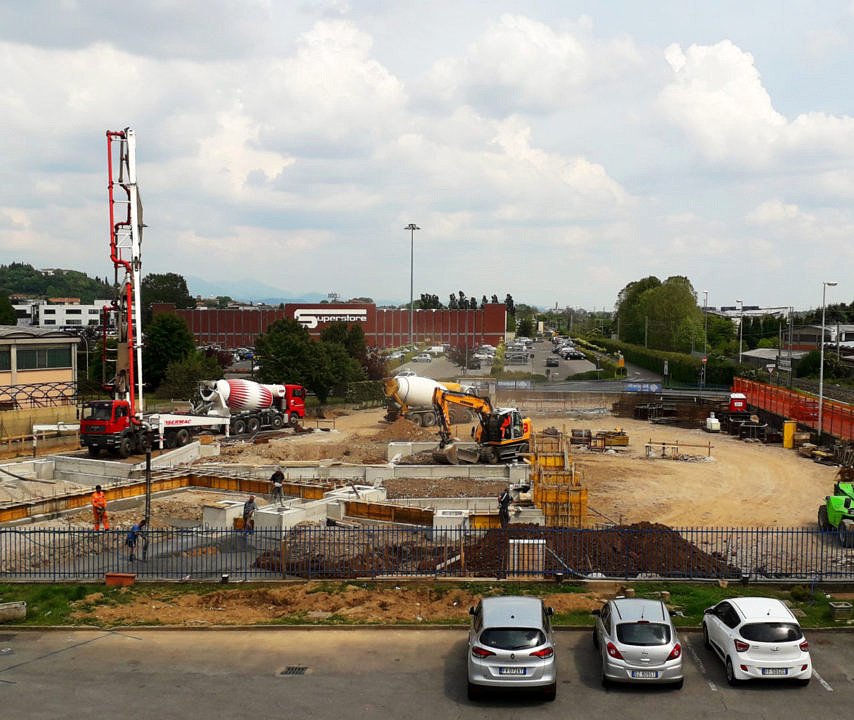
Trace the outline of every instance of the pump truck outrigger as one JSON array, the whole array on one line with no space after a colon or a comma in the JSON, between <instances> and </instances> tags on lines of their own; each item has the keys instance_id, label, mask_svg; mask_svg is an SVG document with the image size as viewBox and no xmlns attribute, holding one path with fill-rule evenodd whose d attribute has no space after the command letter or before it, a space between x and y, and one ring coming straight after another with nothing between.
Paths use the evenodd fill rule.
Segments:
<instances>
[{"instance_id":1,"label":"pump truck outrigger","mask_svg":"<svg viewBox=\"0 0 854 720\"><path fill-rule=\"evenodd\" d=\"M141 204L136 179L135 147L136 143L134 131L128 128L121 131L107 131L108 185L110 228L110 258L113 264L116 295L110 305L102 309L102 385L112 395L112 399L85 403L80 421L80 442L94 458L104 448L124 457L142 451L155 442L171 447L185 445L189 440L193 429L222 427L228 435L229 418L175 414L144 414L142 364L141 306L140 285L142 259L141 250L143 225ZM107 341L109 318L113 319L117 332L115 352L111 350ZM117 143L118 155L114 158L114 147Z\"/></svg>"},{"instance_id":2,"label":"pump truck outrigger","mask_svg":"<svg viewBox=\"0 0 854 720\"><path fill-rule=\"evenodd\" d=\"M511 462L529 451L531 423L517 408L493 408L489 397L480 397L439 387L434 390L433 402L439 426L441 440L438 450L432 454L435 460L452 464L485 462L490 463ZM449 410L451 403L468 408L476 414L479 424L473 431L473 438L478 447L473 449L454 443L451 436Z\"/></svg>"}]
</instances>

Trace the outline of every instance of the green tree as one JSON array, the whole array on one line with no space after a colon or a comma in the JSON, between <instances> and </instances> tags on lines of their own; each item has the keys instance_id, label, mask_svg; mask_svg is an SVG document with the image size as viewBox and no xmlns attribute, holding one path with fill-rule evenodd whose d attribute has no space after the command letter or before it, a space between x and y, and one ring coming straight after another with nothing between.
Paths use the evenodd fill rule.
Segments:
<instances>
[{"instance_id":1,"label":"green tree","mask_svg":"<svg viewBox=\"0 0 854 720\"><path fill-rule=\"evenodd\" d=\"M517 334L524 337L532 337L534 331L534 327L532 319L529 315L528 317L525 317L517 323Z\"/></svg>"},{"instance_id":2,"label":"green tree","mask_svg":"<svg viewBox=\"0 0 854 720\"><path fill-rule=\"evenodd\" d=\"M626 285L619 293L616 306L616 313L619 329L619 340L643 346L647 322L645 304L643 298L645 293L662 285L660 281L656 276L649 276L638 281L634 281Z\"/></svg>"},{"instance_id":3,"label":"green tree","mask_svg":"<svg viewBox=\"0 0 854 720\"><path fill-rule=\"evenodd\" d=\"M166 313L159 315L152 319L145 331L145 342L143 350L143 379L154 388L158 387L165 377L167 368L171 362L185 359L191 354L195 352L195 341L185 321L174 314Z\"/></svg>"},{"instance_id":4,"label":"green tree","mask_svg":"<svg viewBox=\"0 0 854 720\"><path fill-rule=\"evenodd\" d=\"M317 396L321 403L326 403L332 390L337 387L343 388L346 383L358 380L364 380L365 376L357 360L349 355L345 347L337 343L329 343L310 341L313 360L310 364L306 384Z\"/></svg>"},{"instance_id":5,"label":"green tree","mask_svg":"<svg viewBox=\"0 0 854 720\"><path fill-rule=\"evenodd\" d=\"M15 310L7 295L0 295L0 325L4 325L13 326L17 325L17 319Z\"/></svg>"},{"instance_id":6,"label":"green tree","mask_svg":"<svg viewBox=\"0 0 854 720\"><path fill-rule=\"evenodd\" d=\"M199 381L204 380L216 380L222 378L223 374L221 367L215 356L208 356L196 351L189 354L184 358L170 362L166 369L165 376L160 388L161 392L167 393L170 397L189 400L197 392Z\"/></svg>"},{"instance_id":7,"label":"green tree","mask_svg":"<svg viewBox=\"0 0 854 720\"><path fill-rule=\"evenodd\" d=\"M620 339L643 346L645 336L649 347L663 350L687 352L702 346L703 328L702 311L697 306L696 294L689 280L682 276L671 276L662 283L653 275L640 281L627 285L618 296L617 311Z\"/></svg>"},{"instance_id":8,"label":"green tree","mask_svg":"<svg viewBox=\"0 0 854 720\"><path fill-rule=\"evenodd\" d=\"M146 327L152 318L151 304L156 303L173 303L177 309L190 308L195 307L195 300L189 293L185 279L181 275L173 273L158 274L154 273L145 276L141 283L141 301L143 308L143 323Z\"/></svg>"}]
</instances>

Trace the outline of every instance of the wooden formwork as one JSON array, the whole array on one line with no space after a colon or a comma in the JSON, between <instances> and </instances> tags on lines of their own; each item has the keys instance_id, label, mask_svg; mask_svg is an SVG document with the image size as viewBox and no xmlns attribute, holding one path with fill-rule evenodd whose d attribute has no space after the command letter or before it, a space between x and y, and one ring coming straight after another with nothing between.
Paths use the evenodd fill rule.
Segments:
<instances>
[{"instance_id":1,"label":"wooden formwork","mask_svg":"<svg viewBox=\"0 0 854 720\"><path fill-rule=\"evenodd\" d=\"M151 492L155 493L192 487L208 489L233 491L248 494L267 494L272 490L269 480L240 477L233 477L204 474L185 473L180 474L154 475L151 481ZM0 507L0 524L32 517L88 507L91 502L92 490L88 489L50 498L23 501ZM325 492L341 486L332 482L314 483L288 482L282 485L284 494L309 500L322 499ZM108 502L125 498L137 497L146 494L146 480L137 480L123 484L104 487L104 493Z\"/></svg>"},{"instance_id":2,"label":"wooden formwork","mask_svg":"<svg viewBox=\"0 0 854 720\"><path fill-rule=\"evenodd\" d=\"M580 527L586 525L587 517L588 494L586 488L570 485L553 485L535 484L533 487L534 503L542 509L547 526Z\"/></svg>"},{"instance_id":3,"label":"wooden formwork","mask_svg":"<svg viewBox=\"0 0 854 720\"><path fill-rule=\"evenodd\" d=\"M389 503L381 503L361 501L345 501L345 512L346 516L377 520L385 522L429 526L433 526L433 510L411 506L402 506Z\"/></svg>"}]
</instances>

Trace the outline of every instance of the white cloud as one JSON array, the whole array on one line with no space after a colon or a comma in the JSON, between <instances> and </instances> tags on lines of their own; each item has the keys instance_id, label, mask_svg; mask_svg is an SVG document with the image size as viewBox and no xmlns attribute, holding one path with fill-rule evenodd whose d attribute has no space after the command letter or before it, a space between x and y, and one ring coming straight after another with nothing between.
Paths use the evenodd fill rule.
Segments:
<instances>
[{"instance_id":1,"label":"white cloud","mask_svg":"<svg viewBox=\"0 0 854 720\"><path fill-rule=\"evenodd\" d=\"M752 55L725 40L710 46L692 45L684 53L676 43L666 48L665 57L672 70L671 82L659 93L659 105L665 117L684 131L700 153L713 162L743 167L763 167L787 157L799 156L812 163L841 154L854 156L854 118L847 116L838 117L819 112L802 113L790 122L774 108L769 94L763 86Z\"/></svg>"}]
</instances>

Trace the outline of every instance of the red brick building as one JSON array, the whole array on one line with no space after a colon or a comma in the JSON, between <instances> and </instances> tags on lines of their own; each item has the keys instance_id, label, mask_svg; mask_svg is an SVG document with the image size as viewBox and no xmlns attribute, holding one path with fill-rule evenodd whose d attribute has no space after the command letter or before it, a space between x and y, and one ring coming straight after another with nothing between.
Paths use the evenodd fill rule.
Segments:
<instances>
[{"instance_id":1,"label":"red brick building","mask_svg":"<svg viewBox=\"0 0 854 720\"><path fill-rule=\"evenodd\" d=\"M381 348L398 347L410 341L409 309L377 308L375 304L347 303L288 303L284 308L184 309L176 310L172 304L153 304L153 313L172 312L185 320L199 345L215 344L224 348L253 347L257 336L264 332L269 324L280 318L293 318L302 323L313 337L319 337L321 330L332 322L343 321L349 324L361 324L365 333L367 345ZM455 346L472 347L484 344L497 345L504 337L506 322L505 305L489 303L482 308L471 310L414 310L413 341Z\"/></svg>"}]
</instances>

